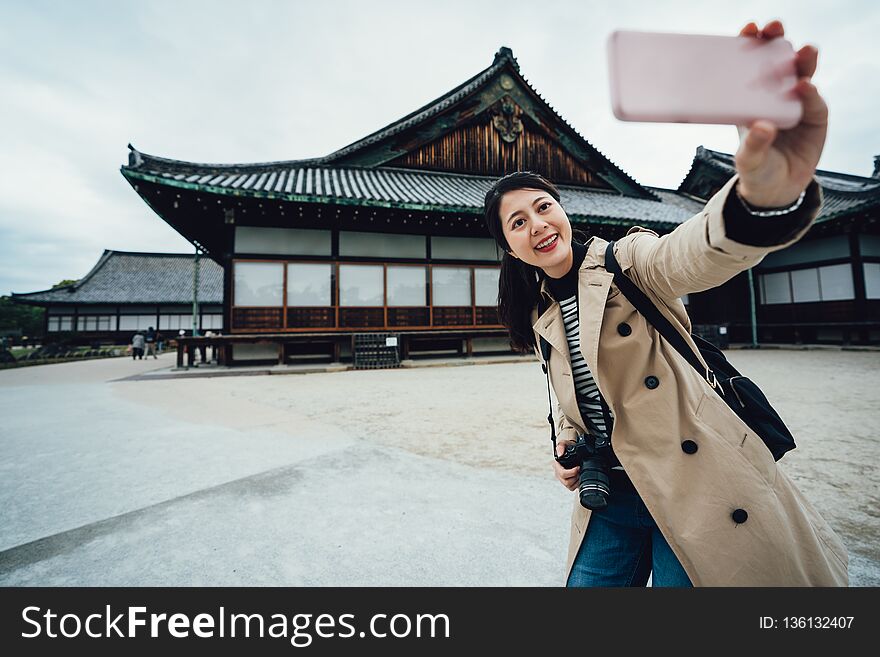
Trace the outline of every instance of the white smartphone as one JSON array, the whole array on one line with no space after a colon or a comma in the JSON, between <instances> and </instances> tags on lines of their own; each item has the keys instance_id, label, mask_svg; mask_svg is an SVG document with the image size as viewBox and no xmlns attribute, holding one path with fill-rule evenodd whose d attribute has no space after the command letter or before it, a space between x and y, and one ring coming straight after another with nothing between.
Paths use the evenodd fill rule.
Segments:
<instances>
[{"instance_id":1,"label":"white smartphone","mask_svg":"<svg viewBox=\"0 0 880 657\"><path fill-rule=\"evenodd\" d=\"M756 119L769 119L781 129L793 128L802 118L802 103L793 88L797 81L794 49L790 42L780 37L767 40L757 38L617 30L608 37L607 48L613 114L620 120L631 121L749 125Z\"/></svg>"}]
</instances>

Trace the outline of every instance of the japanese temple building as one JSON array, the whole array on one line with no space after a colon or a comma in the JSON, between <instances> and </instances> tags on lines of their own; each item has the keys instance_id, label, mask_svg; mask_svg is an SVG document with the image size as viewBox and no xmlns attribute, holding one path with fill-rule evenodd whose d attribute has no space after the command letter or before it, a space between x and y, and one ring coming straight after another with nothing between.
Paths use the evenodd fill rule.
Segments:
<instances>
[{"instance_id":1,"label":"japanese temple building","mask_svg":"<svg viewBox=\"0 0 880 657\"><path fill-rule=\"evenodd\" d=\"M754 269L752 278L755 289L758 342L880 344L880 181L880 156L875 156L873 174L868 177L818 170L815 175L823 190L824 202L821 212L807 234L794 245L766 256ZM744 272L717 289L691 295L689 313L695 323L723 323L729 326L732 341L749 342L749 276ZM735 172L732 156L698 147L691 169L679 187L679 192L703 199L711 197Z\"/></svg>"},{"instance_id":2,"label":"japanese temple building","mask_svg":"<svg viewBox=\"0 0 880 657\"><path fill-rule=\"evenodd\" d=\"M468 352L510 349L496 313L500 256L483 223L482 208L485 193L496 177L521 168L539 172L559 185L571 221L602 237L617 237L636 222L666 233L699 210L702 203L683 194L641 186L576 132L524 79L510 49L500 49L491 66L444 95L390 125L325 157L284 162L214 165L178 161L144 154L130 146L129 162L121 173L157 214L224 268L224 334L266 335L265 354L254 345L235 345L233 359L272 357L278 343L294 355L315 348L345 361L355 332L394 332L401 337L404 356L415 350L467 345Z\"/></svg>"},{"instance_id":3,"label":"japanese temple building","mask_svg":"<svg viewBox=\"0 0 880 657\"><path fill-rule=\"evenodd\" d=\"M216 263L222 278L222 328L223 334L244 339L233 346L232 360L286 359L309 353L322 353L336 360L349 360L354 333L396 333L405 357L412 351L451 348L466 352L510 349L496 312L500 255L485 227L482 214L484 194L498 176L517 170L536 171L558 184L571 223L587 234L614 240L637 224L665 234L695 214L734 172L732 156L698 147L691 169L677 191L641 185L588 142L553 109L524 78L510 49L501 47L490 66L442 96L385 127L322 158L250 164L200 164L147 155L130 146L129 161L120 172L144 201L165 221ZM817 172L827 201L817 222L798 244L767 257L755 271L738 275L723 286L685 298L694 324L725 324L734 342L751 342L750 273L754 285L759 341L880 342L880 179L876 168L872 177Z\"/></svg>"},{"instance_id":4,"label":"japanese temple building","mask_svg":"<svg viewBox=\"0 0 880 657\"><path fill-rule=\"evenodd\" d=\"M215 262L202 256L198 262L198 276L194 276L194 255L130 252L105 250L98 261L86 275L75 283L47 290L13 295L13 300L20 303L46 307L45 335L65 333L70 341L80 344L100 343L127 344L136 331L155 327L169 338L177 335L180 329L191 334L193 309L193 284L198 283L198 331L221 329L223 320L223 269Z\"/></svg>"},{"instance_id":5,"label":"japanese temple building","mask_svg":"<svg viewBox=\"0 0 880 657\"><path fill-rule=\"evenodd\" d=\"M615 239L636 223L665 234L697 212L734 172L731 156L701 148L678 191L640 185L578 134L527 82L509 48L501 48L489 67L434 101L374 133L322 158L257 164L206 165L154 157L132 149L122 174L157 214L224 268L224 329L229 333L267 333L289 342L330 342L339 358L352 332L394 332L424 341L467 340L469 349L482 338L504 338L496 313L499 254L481 218L484 193L495 178L513 170L536 170L558 184L571 222L589 234ZM757 315L761 341L878 341L880 242L876 223L880 201L880 178L818 172L827 202L810 234L793 247L765 258L753 279L758 292ZM750 341L751 315L747 275L740 275L725 285L687 299L694 323L727 323L732 340Z\"/></svg>"}]
</instances>

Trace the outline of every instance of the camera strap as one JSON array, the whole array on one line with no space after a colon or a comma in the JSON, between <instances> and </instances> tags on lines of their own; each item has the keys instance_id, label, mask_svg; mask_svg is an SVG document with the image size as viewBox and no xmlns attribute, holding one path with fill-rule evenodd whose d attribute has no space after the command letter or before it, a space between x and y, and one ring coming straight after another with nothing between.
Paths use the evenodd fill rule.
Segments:
<instances>
[{"instance_id":1,"label":"camera strap","mask_svg":"<svg viewBox=\"0 0 880 657\"><path fill-rule=\"evenodd\" d=\"M548 421L551 431L552 454L555 459L556 455L556 445L555 426L552 413L552 402L550 390L549 373L548 369L551 350L551 346L543 336L539 336L540 340L540 349L542 357L542 369L547 378L548 396L548 403L550 410L548 414ZM543 305L543 296L539 290L538 311L539 318L543 314L544 310Z\"/></svg>"}]
</instances>

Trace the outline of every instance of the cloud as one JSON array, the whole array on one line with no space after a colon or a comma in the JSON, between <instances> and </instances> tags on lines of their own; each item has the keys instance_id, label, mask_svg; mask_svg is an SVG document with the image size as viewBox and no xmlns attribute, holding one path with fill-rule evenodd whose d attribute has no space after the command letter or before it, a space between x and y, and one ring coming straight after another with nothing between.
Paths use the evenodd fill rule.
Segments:
<instances>
[{"instance_id":1,"label":"cloud","mask_svg":"<svg viewBox=\"0 0 880 657\"><path fill-rule=\"evenodd\" d=\"M50 2L4 3L0 8L0 80L5 92L0 111L0 226L3 261L0 265L0 292L35 290L86 272L104 249L187 252L192 248L146 206L120 175L128 141L148 153L185 160L222 163L298 159L327 154L377 130L429 102L488 66L500 45L512 47L526 78L581 135L642 184L676 187L686 174L697 145L733 153L739 143L733 127L634 124L617 121L610 112L604 45L607 34L617 28L721 34L736 31L751 18L763 22L780 16L796 46L812 42L820 47L820 67L816 79L832 110L829 135L820 168L869 175L878 149L876 109L880 95L880 63L872 46L880 19L880 6L866 2L844 2L824 7L791 1L701 2L505 2L268 2Z\"/></svg>"}]
</instances>

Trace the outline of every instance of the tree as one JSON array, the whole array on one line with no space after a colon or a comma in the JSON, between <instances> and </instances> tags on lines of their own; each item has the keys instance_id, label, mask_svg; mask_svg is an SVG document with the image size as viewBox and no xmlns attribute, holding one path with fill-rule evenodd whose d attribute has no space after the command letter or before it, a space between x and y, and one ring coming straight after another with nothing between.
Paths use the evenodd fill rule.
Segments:
<instances>
[{"instance_id":1,"label":"tree","mask_svg":"<svg viewBox=\"0 0 880 657\"><path fill-rule=\"evenodd\" d=\"M43 334L45 308L32 306L16 303L8 296L0 296L0 332L7 331L21 331L21 335L34 336Z\"/></svg>"},{"instance_id":2,"label":"tree","mask_svg":"<svg viewBox=\"0 0 880 657\"><path fill-rule=\"evenodd\" d=\"M51 289L55 289L64 286L72 284L78 282L77 280L65 279L58 283L54 285L53 285Z\"/></svg>"}]
</instances>

